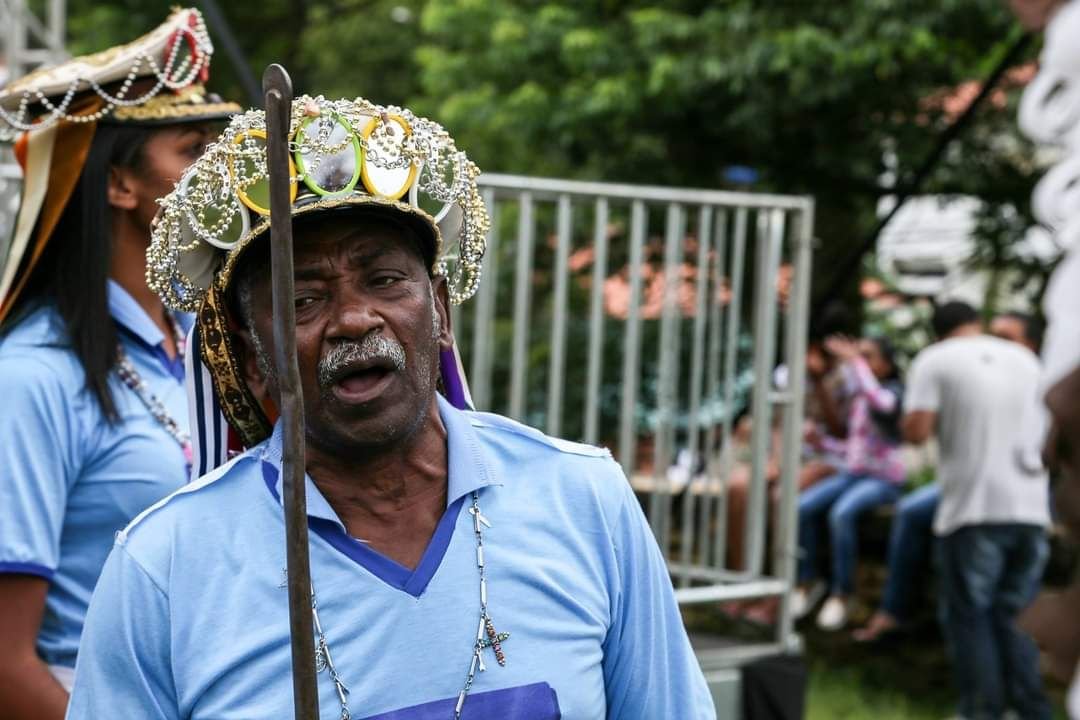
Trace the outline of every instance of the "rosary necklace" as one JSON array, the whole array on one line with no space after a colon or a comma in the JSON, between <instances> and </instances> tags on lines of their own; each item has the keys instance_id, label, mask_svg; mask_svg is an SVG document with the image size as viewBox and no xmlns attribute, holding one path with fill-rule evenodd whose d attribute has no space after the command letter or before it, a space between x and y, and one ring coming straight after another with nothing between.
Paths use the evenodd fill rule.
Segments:
<instances>
[{"instance_id":1,"label":"rosary necklace","mask_svg":"<svg viewBox=\"0 0 1080 720\"><path fill-rule=\"evenodd\" d=\"M491 528L491 524L480 512L477 491L472 491L472 504L468 511L473 517L474 532L476 545L476 560L479 576L479 620L476 638L471 651L468 669L463 687L459 693L452 720L459 720L467 696L473 684L477 672L485 672L487 668L483 657L484 651L489 648L493 651L497 663L501 666L506 666L506 658L501 646L511 635L507 632L497 632L488 611L487 602L487 585L483 547L483 527ZM326 671L335 686L341 708L340 720L352 720L347 701L349 691L336 670L328 643L320 621L314 589L312 587L311 600L314 627L317 638L315 657L316 672Z\"/></svg>"},{"instance_id":2,"label":"rosary necklace","mask_svg":"<svg viewBox=\"0 0 1080 720\"><path fill-rule=\"evenodd\" d=\"M153 417L180 445L189 468L193 461L193 451L190 434L184 431L177 422L169 413L164 404L149 388L132 363L122 344L118 342L116 371L122 382L136 394ZM170 315L178 359L182 362L185 354L185 335L175 318Z\"/></svg>"}]
</instances>

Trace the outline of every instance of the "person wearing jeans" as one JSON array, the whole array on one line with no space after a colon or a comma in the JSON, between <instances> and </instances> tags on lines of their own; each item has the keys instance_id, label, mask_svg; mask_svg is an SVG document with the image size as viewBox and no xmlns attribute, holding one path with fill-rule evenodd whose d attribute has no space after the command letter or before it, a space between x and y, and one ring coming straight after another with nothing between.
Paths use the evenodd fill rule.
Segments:
<instances>
[{"instance_id":1,"label":"person wearing jeans","mask_svg":"<svg viewBox=\"0 0 1080 720\"><path fill-rule=\"evenodd\" d=\"M1034 641L1018 628L1017 616L1035 597L1047 556L1048 484L1046 472L1025 462L1024 428L1038 402L1039 363L1034 353L1016 343L982 334L977 311L964 303L949 303L936 309L933 322L936 335L942 340L922 351L911 365L903 425L904 438L917 445L936 434L940 449L938 475L942 496L933 522L941 569L940 617L953 665L959 700L959 713L967 720L999 720L1011 710L1025 720L1045 720L1052 716L1042 688L1038 654Z\"/></svg>"},{"instance_id":2,"label":"person wearing jeans","mask_svg":"<svg viewBox=\"0 0 1080 720\"><path fill-rule=\"evenodd\" d=\"M861 642L872 642L898 629L911 619L911 602L915 592L923 586L918 577L926 568L932 536L932 527L941 492L940 484L934 483L918 489L900 500L891 529L887 561L889 572L881 607L872 616L866 626L854 632L854 640ZM999 338L1017 343L1035 353L1039 352L1045 326L1033 316L1016 312L1006 312L995 316L990 325L990 333Z\"/></svg>"},{"instance_id":3,"label":"person wearing jeans","mask_svg":"<svg viewBox=\"0 0 1080 720\"><path fill-rule=\"evenodd\" d=\"M799 567L799 582L806 585L815 579L817 566L817 549L821 521L826 515L830 541L832 546L831 587L833 596L848 597L854 593L854 572L857 555L857 522L860 516L868 510L895 502L900 494L900 486L892 481L864 474L841 472L811 487L802 494L799 503L799 535L802 554Z\"/></svg>"},{"instance_id":4,"label":"person wearing jeans","mask_svg":"<svg viewBox=\"0 0 1080 720\"><path fill-rule=\"evenodd\" d=\"M1015 617L1035 599L1048 555L1048 545L1043 527L1035 525L1009 524L988 524L963 527L940 539L938 550L942 587L941 617L959 685L968 690L963 696L960 709L962 716L974 720L1001 717L1009 706L1022 718L1035 720L1052 717L1050 707L1042 689L1038 650L1033 640L1016 626Z\"/></svg>"},{"instance_id":5,"label":"person wearing jeans","mask_svg":"<svg viewBox=\"0 0 1080 720\"><path fill-rule=\"evenodd\" d=\"M805 615L817 601L823 585L815 583L818 535L827 517L832 546L832 578L830 595L818 616L819 627L832 630L842 627L847 621L848 599L854 591L854 568L857 556L857 521L862 514L875 507L896 501L905 475L899 452L899 420L902 391L897 364L890 344L882 339L855 341L833 337L825 343L829 352L842 361L851 397L847 422L847 435L838 451L842 451L844 469L804 491L799 500L799 531L802 554L799 569L799 586L792 598L792 612L797 619ZM824 447L835 440L827 437L813 440Z\"/></svg>"},{"instance_id":6,"label":"person wearing jeans","mask_svg":"<svg viewBox=\"0 0 1080 720\"><path fill-rule=\"evenodd\" d=\"M900 499L891 527L887 559L889 570L881 607L874 613L867 625L854 633L855 640L862 642L871 642L897 629L910 620L912 611L912 597L917 589L924 586L919 577L927 568L932 538L932 524L940 498L940 486L936 483L931 483L916 490Z\"/></svg>"}]
</instances>

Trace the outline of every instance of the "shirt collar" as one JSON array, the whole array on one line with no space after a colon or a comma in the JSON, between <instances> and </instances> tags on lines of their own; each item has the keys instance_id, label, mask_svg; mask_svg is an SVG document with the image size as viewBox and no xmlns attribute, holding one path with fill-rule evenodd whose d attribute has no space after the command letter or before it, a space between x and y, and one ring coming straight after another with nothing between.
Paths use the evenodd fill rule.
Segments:
<instances>
[{"instance_id":1,"label":"shirt collar","mask_svg":"<svg viewBox=\"0 0 1080 720\"><path fill-rule=\"evenodd\" d=\"M453 406L440 394L436 394L440 416L447 431L448 471L447 508L462 497L485 486L498 484L492 474L475 431L467 415ZM282 449L283 428L280 419L275 424L272 435L266 442L262 455L263 460L272 463L278 471L275 485L271 490L280 504L283 484L280 472ZM323 518L341 525L341 521L308 475L305 474L307 509L309 517Z\"/></svg>"},{"instance_id":2,"label":"shirt collar","mask_svg":"<svg viewBox=\"0 0 1080 720\"><path fill-rule=\"evenodd\" d=\"M164 341L164 335L134 298L116 281L108 279L108 303L110 315L120 325L150 347L156 347Z\"/></svg>"}]
</instances>

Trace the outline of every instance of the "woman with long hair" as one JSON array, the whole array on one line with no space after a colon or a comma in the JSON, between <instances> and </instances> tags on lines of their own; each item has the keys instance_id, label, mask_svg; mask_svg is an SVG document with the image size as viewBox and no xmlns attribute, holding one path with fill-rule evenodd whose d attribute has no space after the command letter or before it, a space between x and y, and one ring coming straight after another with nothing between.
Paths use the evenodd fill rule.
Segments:
<instances>
[{"instance_id":1,"label":"woman with long hair","mask_svg":"<svg viewBox=\"0 0 1080 720\"><path fill-rule=\"evenodd\" d=\"M857 342L843 337L831 337L826 342L826 350L842 364L848 386L849 402L846 439L839 441L827 437L809 439L820 444L835 444L832 450L843 457L843 469L802 492L799 498L799 537L802 554L799 564L799 586L793 598L793 614L798 618L807 613L825 591L823 583L814 583L817 577L816 554L819 532L827 525L832 558L828 597L816 621L822 629L835 630L847 624L848 601L854 591L854 573L857 556L857 521L866 511L898 500L905 478L905 470L900 453L901 438L899 425L903 392L899 368L892 345L884 338L866 339Z\"/></svg>"},{"instance_id":2,"label":"woman with long hair","mask_svg":"<svg viewBox=\"0 0 1080 720\"><path fill-rule=\"evenodd\" d=\"M53 719L64 715L84 617L95 584L114 537L136 515L189 480L191 455L184 384L184 337L191 318L170 314L146 284L146 251L157 204L214 137L210 123L240 110L204 92L211 47L200 15L195 10L178 10L158 29L134 43L29 76L0 90L0 130L23 133L15 148L24 172L22 200L13 238L0 248L0 475L0 635L6 642L0 657L0 702L5 718Z\"/></svg>"}]
</instances>

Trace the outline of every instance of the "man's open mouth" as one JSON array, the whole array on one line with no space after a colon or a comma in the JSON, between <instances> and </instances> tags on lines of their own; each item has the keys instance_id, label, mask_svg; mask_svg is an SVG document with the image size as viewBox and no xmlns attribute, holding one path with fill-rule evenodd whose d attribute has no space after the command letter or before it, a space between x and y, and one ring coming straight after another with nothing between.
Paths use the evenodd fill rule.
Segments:
<instances>
[{"instance_id":1,"label":"man's open mouth","mask_svg":"<svg viewBox=\"0 0 1080 720\"><path fill-rule=\"evenodd\" d=\"M349 392L361 392L376 385L384 378L392 372L392 370L384 367L373 367L352 372L340 378L336 384Z\"/></svg>"},{"instance_id":2,"label":"man's open mouth","mask_svg":"<svg viewBox=\"0 0 1080 720\"><path fill-rule=\"evenodd\" d=\"M388 360L375 360L352 363L333 374L329 389L336 398L349 403L363 403L375 398L382 390L396 372L393 362Z\"/></svg>"}]
</instances>

